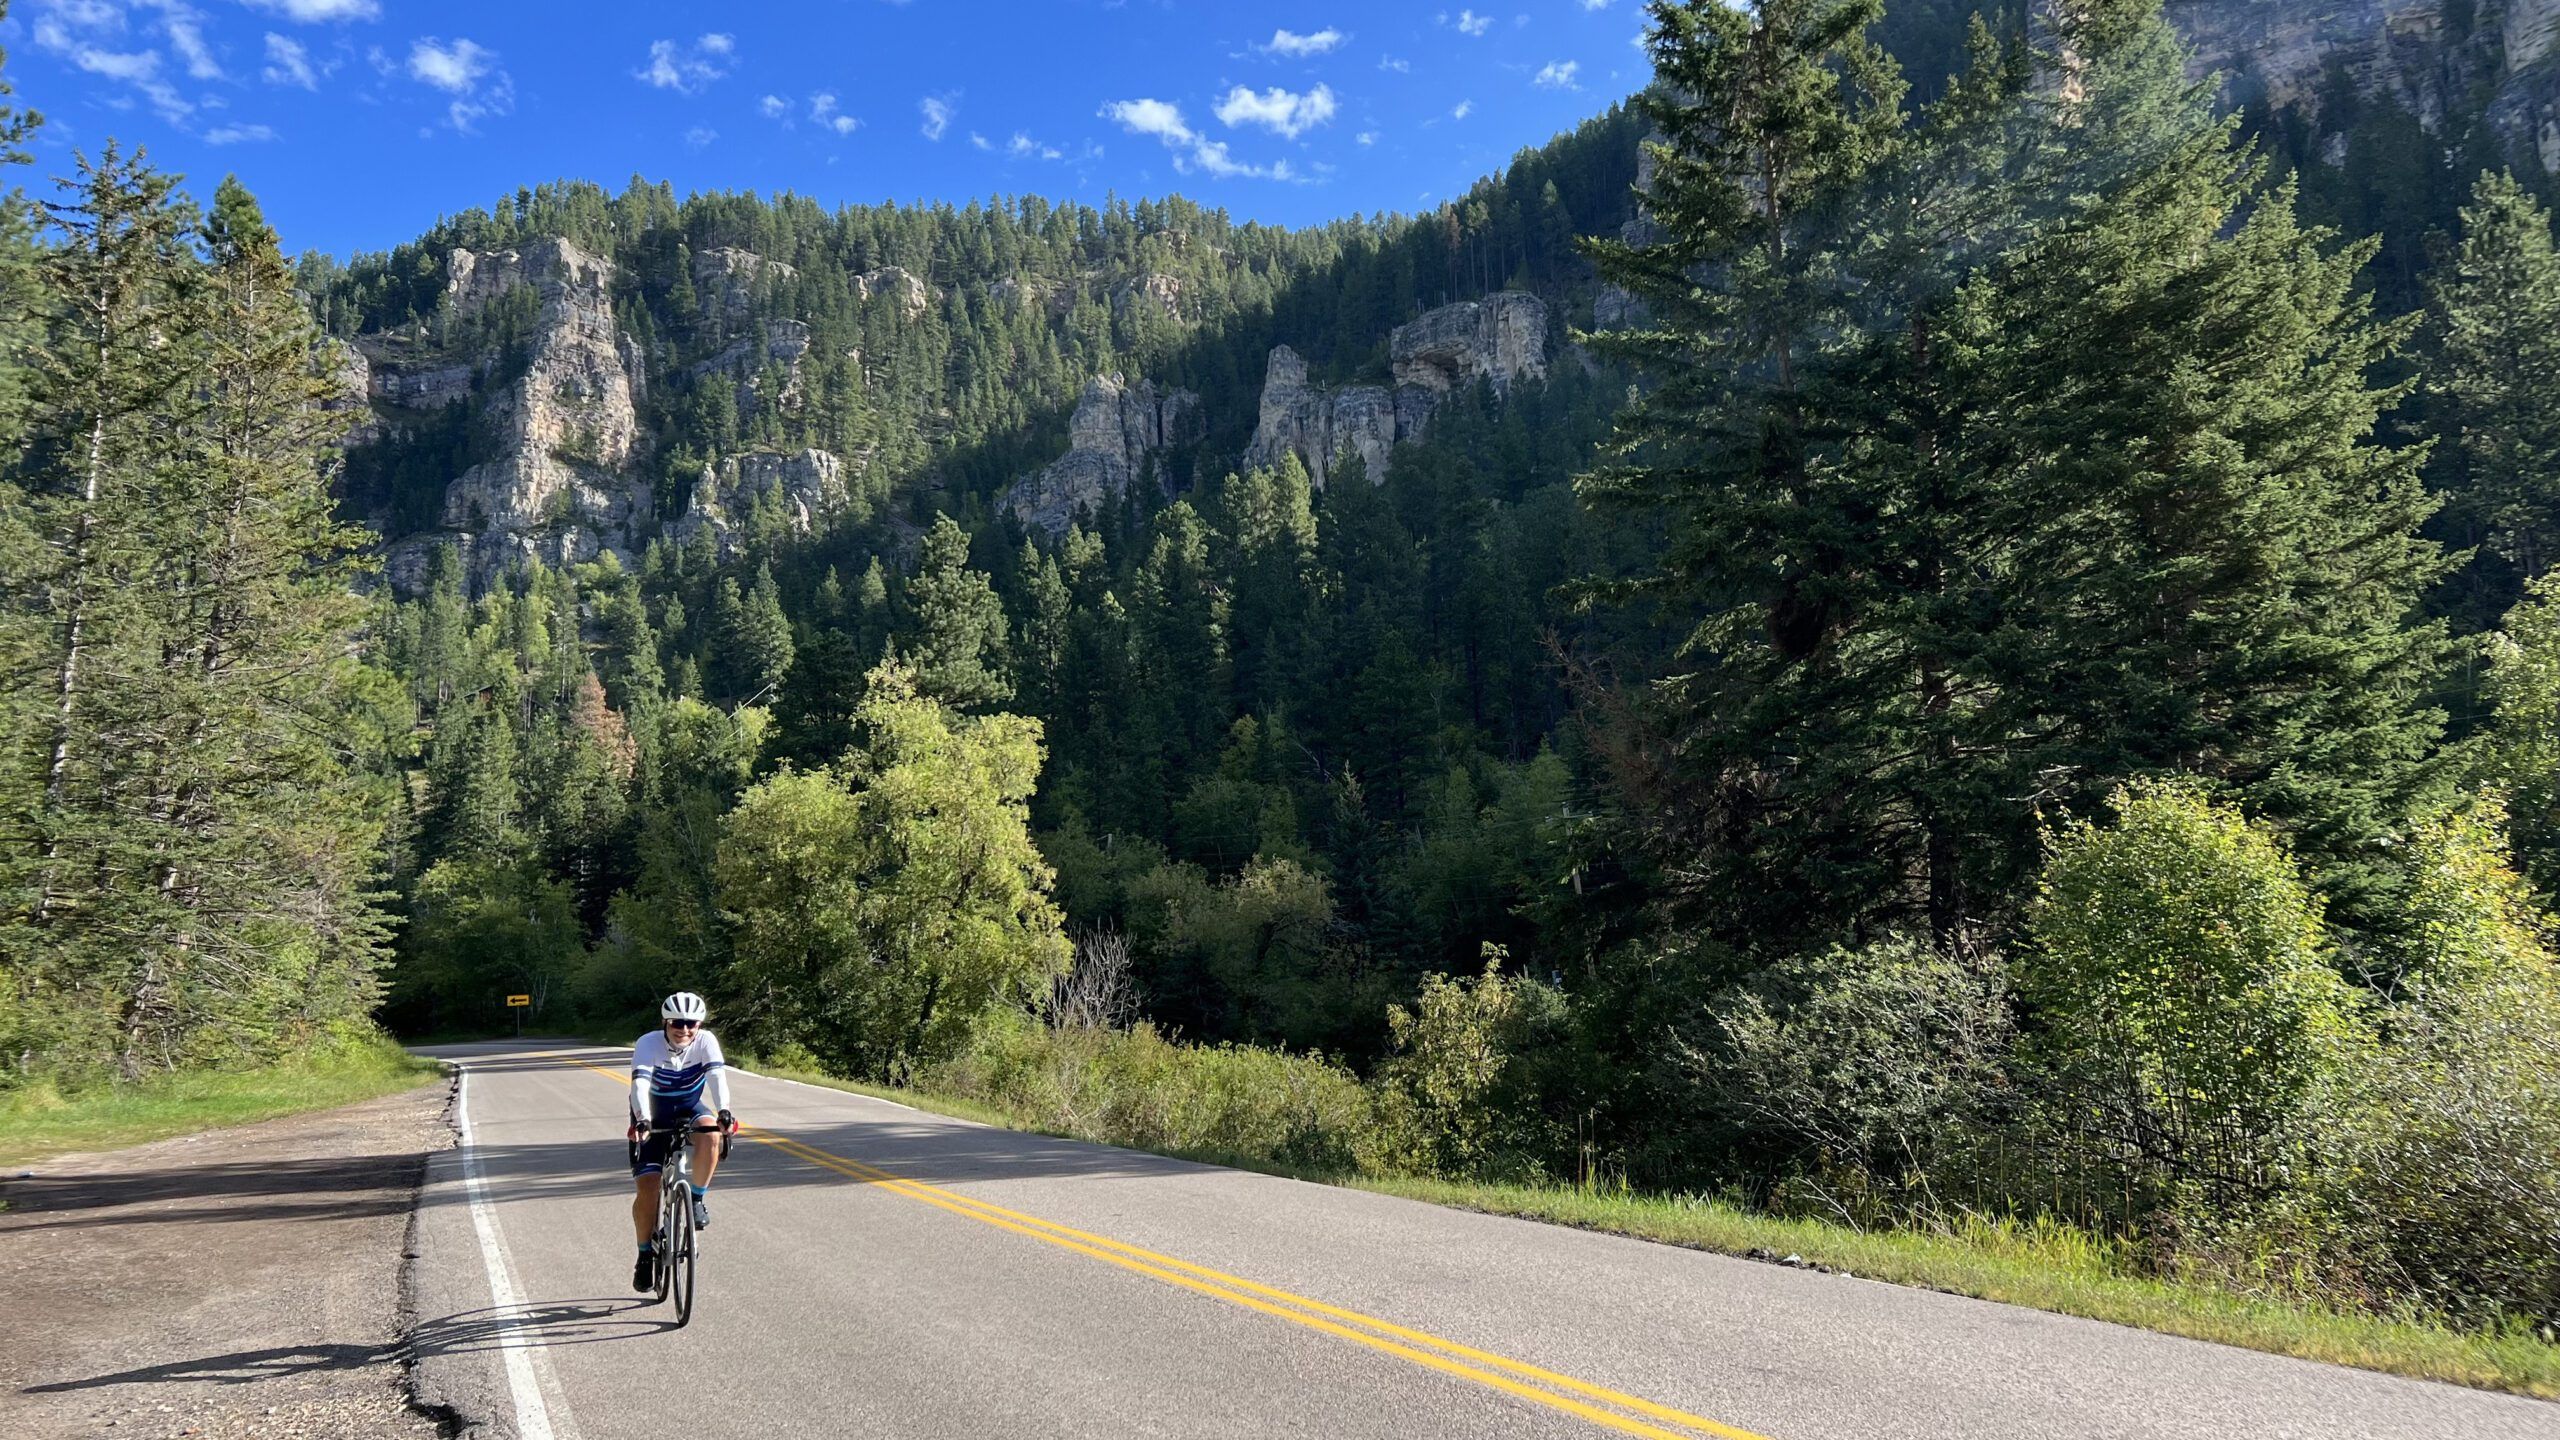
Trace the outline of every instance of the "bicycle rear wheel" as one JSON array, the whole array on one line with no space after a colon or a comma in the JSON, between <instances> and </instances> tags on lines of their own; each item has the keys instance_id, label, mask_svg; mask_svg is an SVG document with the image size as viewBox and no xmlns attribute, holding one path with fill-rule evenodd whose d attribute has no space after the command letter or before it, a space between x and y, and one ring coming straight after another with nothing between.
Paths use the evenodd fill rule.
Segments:
<instances>
[{"instance_id":1,"label":"bicycle rear wheel","mask_svg":"<svg viewBox=\"0 0 2560 1440\"><path fill-rule=\"evenodd\" d=\"M676 1205L672 1227L674 1246L668 1261L671 1291L675 1306L675 1323L680 1329L689 1322L695 1295L696 1241L690 1205L681 1200Z\"/></svg>"}]
</instances>

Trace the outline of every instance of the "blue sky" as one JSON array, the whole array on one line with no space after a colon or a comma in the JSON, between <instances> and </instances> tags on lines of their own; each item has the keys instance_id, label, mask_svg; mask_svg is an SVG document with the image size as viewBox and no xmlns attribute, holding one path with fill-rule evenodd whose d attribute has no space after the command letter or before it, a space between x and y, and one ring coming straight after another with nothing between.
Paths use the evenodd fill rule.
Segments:
<instances>
[{"instance_id":1,"label":"blue sky","mask_svg":"<svg viewBox=\"0 0 2560 1440\"><path fill-rule=\"evenodd\" d=\"M260 196L290 249L378 250L418 234L439 216L547 179L585 177L617 190L635 172L678 189L794 190L828 203L952 199L1025 192L1089 201L1180 192L1243 217L1288 224L1428 206L1638 88L1645 77L1639 0L1478 0L1483 7L1318 0L1276 6L1136 0L853 0L712 7L655 3L576 7L537 0L15 0L1 33L19 100L47 115L36 156L43 178L68 173L74 148L93 152L110 137L143 145L203 199L221 174L234 171Z\"/></svg>"}]
</instances>

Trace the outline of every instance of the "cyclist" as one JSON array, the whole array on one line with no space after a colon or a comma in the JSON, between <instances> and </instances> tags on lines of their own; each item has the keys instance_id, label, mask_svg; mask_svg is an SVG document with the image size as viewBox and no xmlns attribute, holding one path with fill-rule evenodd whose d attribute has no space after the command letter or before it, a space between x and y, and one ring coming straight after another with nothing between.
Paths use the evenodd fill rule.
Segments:
<instances>
[{"instance_id":1,"label":"cyclist","mask_svg":"<svg viewBox=\"0 0 2560 1440\"><path fill-rule=\"evenodd\" d=\"M629 1138L637 1142L630 1150L636 1192L632 1212L639 1250L632 1283L639 1292L653 1289L653 1230L658 1211L661 1174L673 1136L645 1134L645 1128L692 1124L698 1137L735 1134L737 1124L730 1110L724 1062L718 1040L706 1026L707 1003L693 992L676 992L661 1003L662 1027L637 1039L633 1056ZM696 1229L708 1228L710 1221L705 1195L719 1159L719 1145L704 1143L695 1145L690 1202Z\"/></svg>"}]
</instances>

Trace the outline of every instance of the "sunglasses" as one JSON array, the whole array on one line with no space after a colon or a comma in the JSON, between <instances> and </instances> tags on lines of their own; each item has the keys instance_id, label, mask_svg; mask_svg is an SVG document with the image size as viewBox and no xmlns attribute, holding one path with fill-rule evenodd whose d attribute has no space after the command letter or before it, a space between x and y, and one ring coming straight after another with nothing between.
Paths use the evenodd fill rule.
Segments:
<instances>
[{"instance_id":1,"label":"sunglasses","mask_svg":"<svg viewBox=\"0 0 2560 1440\"><path fill-rule=\"evenodd\" d=\"M687 1029L694 1029L699 1028L702 1022L690 1020L670 1020L665 1022L668 1028Z\"/></svg>"}]
</instances>

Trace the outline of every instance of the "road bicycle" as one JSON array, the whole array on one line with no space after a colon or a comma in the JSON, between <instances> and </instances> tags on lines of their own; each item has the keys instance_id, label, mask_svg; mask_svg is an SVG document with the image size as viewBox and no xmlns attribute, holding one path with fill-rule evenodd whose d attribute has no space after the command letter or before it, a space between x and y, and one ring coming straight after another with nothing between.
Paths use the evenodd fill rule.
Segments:
<instances>
[{"instance_id":1,"label":"road bicycle","mask_svg":"<svg viewBox=\"0 0 2560 1440\"><path fill-rule=\"evenodd\" d=\"M676 1327L688 1325L695 1297L697 1242L691 1202L691 1149L696 1135L720 1133L698 1130L691 1122L675 1127L643 1127L642 1136L672 1136L660 1172L660 1208L654 1235L654 1303L674 1299Z\"/></svg>"}]
</instances>

